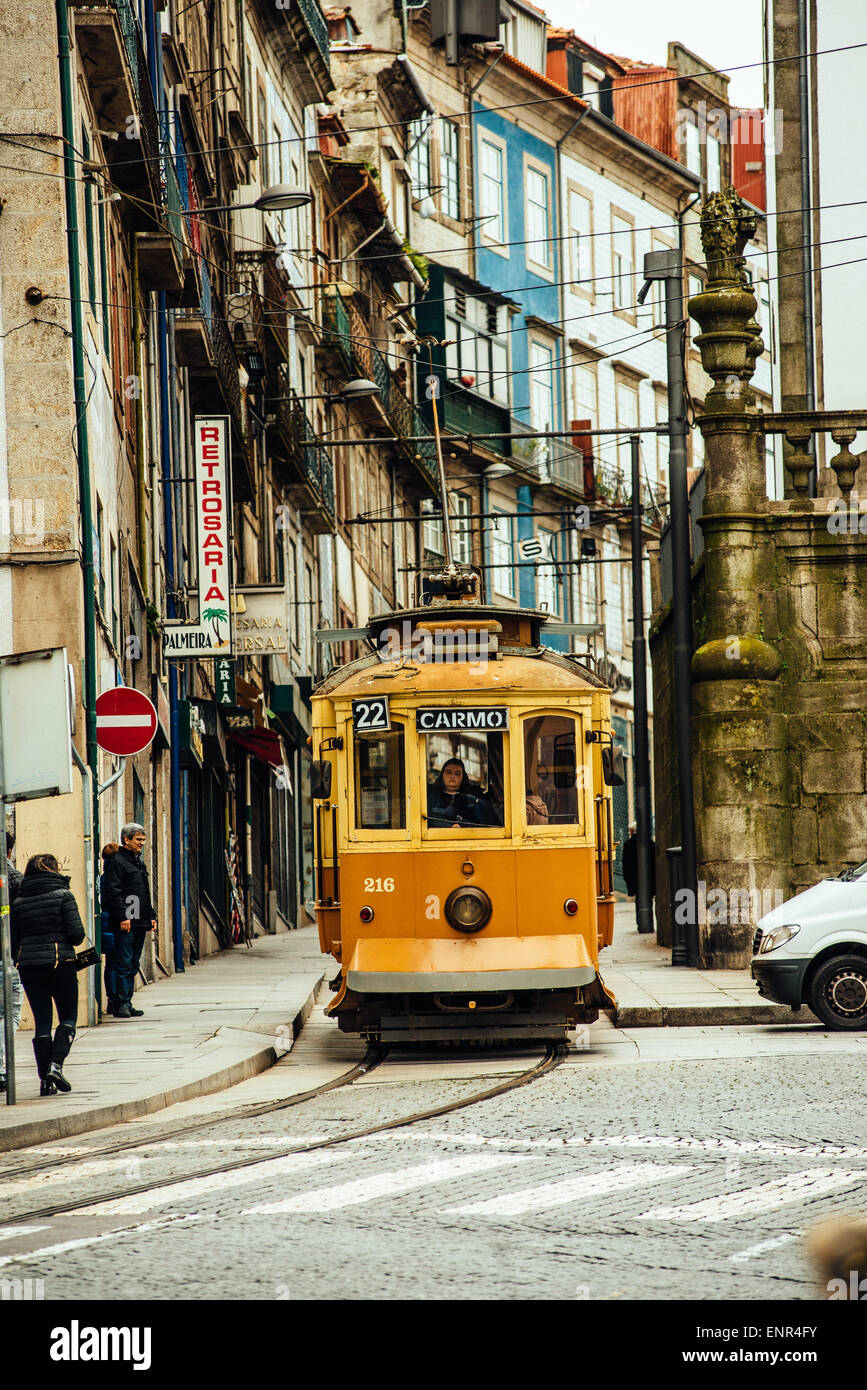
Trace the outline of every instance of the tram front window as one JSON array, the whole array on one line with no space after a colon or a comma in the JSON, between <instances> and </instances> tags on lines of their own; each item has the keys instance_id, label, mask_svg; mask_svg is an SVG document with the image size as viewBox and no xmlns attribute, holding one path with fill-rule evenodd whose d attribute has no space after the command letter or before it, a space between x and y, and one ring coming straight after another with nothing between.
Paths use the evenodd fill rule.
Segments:
<instances>
[{"instance_id":1,"label":"tram front window","mask_svg":"<svg viewBox=\"0 0 867 1390\"><path fill-rule=\"evenodd\" d=\"M573 824L579 823L579 804L576 753L575 721L570 717L549 715L529 718L524 723L524 742L526 819L528 825Z\"/></svg>"},{"instance_id":2,"label":"tram front window","mask_svg":"<svg viewBox=\"0 0 867 1390\"><path fill-rule=\"evenodd\" d=\"M502 827L504 823L503 734L481 732L477 734L435 733L425 735L425 763L427 783L427 825L432 830L456 830L487 827Z\"/></svg>"},{"instance_id":3,"label":"tram front window","mask_svg":"<svg viewBox=\"0 0 867 1390\"><path fill-rule=\"evenodd\" d=\"M405 829L406 823L404 728L397 724L389 732L355 735L355 801L356 827L360 829Z\"/></svg>"}]
</instances>

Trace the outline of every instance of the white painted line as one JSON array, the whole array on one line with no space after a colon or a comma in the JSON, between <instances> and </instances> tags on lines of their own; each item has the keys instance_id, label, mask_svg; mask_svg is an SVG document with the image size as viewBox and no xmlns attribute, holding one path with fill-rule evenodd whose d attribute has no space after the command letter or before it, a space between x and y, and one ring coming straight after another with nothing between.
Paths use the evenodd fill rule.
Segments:
<instances>
[{"instance_id":1,"label":"white painted line","mask_svg":"<svg viewBox=\"0 0 867 1390\"><path fill-rule=\"evenodd\" d=\"M83 1179L114 1171L122 1172L139 1161L133 1157L94 1160L68 1164L53 1170L48 1170L15 1180L0 1178L0 1199L29 1192L57 1181L70 1182L78 1178Z\"/></svg>"},{"instance_id":2,"label":"white painted line","mask_svg":"<svg viewBox=\"0 0 867 1390\"><path fill-rule=\"evenodd\" d=\"M368 1177L346 1182L330 1188L320 1188L276 1202L260 1205L245 1211L243 1215L326 1212L406 1192L469 1175L481 1173L497 1168L530 1161L530 1156L466 1155L458 1158L447 1159L407 1168L377 1173Z\"/></svg>"},{"instance_id":3,"label":"white painted line","mask_svg":"<svg viewBox=\"0 0 867 1390\"><path fill-rule=\"evenodd\" d=\"M793 1241L804 1233L800 1231L795 1231L762 1241L729 1256L730 1262L744 1262Z\"/></svg>"},{"instance_id":4,"label":"white painted line","mask_svg":"<svg viewBox=\"0 0 867 1390\"><path fill-rule=\"evenodd\" d=\"M153 716L148 714L136 715L130 714L128 715L98 715L96 722L98 728L150 727L153 722Z\"/></svg>"},{"instance_id":5,"label":"white painted line","mask_svg":"<svg viewBox=\"0 0 867 1390\"><path fill-rule=\"evenodd\" d=\"M724 1193L685 1206L656 1208L640 1214L642 1219L712 1222L752 1215L796 1202L807 1201L826 1192L865 1183L864 1171L852 1170L835 1171L824 1169L808 1169L733 1193Z\"/></svg>"},{"instance_id":6,"label":"white painted line","mask_svg":"<svg viewBox=\"0 0 867 1390\"><path fill-rule=\"evenodd\" d=\"M68 1214L76 1217L105 1216L123 1216L141 1213L177 1202L184 1202L259 1181L267 1181L273 1178L338 1161L338 1154L317 1152L263 1160L247 1167L199 1178L180 1180L167 1186L79 1208Z\"/></svg>"},{"instance_id":7,"label":"white painted line","mask_svg":"<svg viewBox=\"0 0 867 1390\"><path fill-rule=\"evenodd\" d=\"M495 1217L524 1215L529 1212L548 1209L634 1187L683 1175L694 1171L693 1165L640 1163L631 1165L619 1165L614 1168L504 1194L478 1202L443 1209L441 1214L476 1215Z\"/></svg>"},{"instance_id":8,"label":"white painted line","mask_svg":"<svg viewBox=\"0 0 867 1390\"><path fill-rule=\"evenodd\" d=\"M128 1235L140 1234L170 1226L185 1226L205 1219L204 1215L195 1213L188 1215L172 1215L106 1232L98 1235L78 1238L16 1254L0 1257L0 1267L67 1253L75 1250L118 1239ZM22 1227L18 1231L23 1232L28 1228Z\"/></svg>"},{"instance_id":9,"label":"white painted line","mask_svg":"<svg viewBox=\"0 0 867 1390\"><path fill-rule=\"evenodd\" d=\"M720 1154L739 1154L762 1158L792 1157L801 1160L815 1158L827 1160L839 1158L851 1161L867 1160L867 1148L832 1144L806 1146L712 1137L700 1138L658 1135L627 1135L605 1136L579 1135L570 1137L533 1139L505 1138L468 1133L428 1131L420 1130L402 1137L481 1147L567 1151L576 1148L618 1149L623 1148L674 1149L687 1153Z\"/></svg>"},{"instance_id":10,"label":"white painted line","mask_svg":"<svg viewBox=\"0 0 867 1390\"><path fill-rule=\"evenodd\" d=\"M23 1236L37 1233L44 1230L50 1229L48 1225L36 1225L32 1226L16 1226L0 1228L0 1241L8 1240Z\"/></svg>"}]
</instances>

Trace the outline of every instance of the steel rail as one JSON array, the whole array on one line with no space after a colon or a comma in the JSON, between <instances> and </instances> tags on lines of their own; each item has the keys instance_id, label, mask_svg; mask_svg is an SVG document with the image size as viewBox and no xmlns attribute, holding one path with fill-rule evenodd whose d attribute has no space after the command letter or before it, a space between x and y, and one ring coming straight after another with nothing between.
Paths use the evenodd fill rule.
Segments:
<instances>
[{"instance_id":1,"label":"steel rail","mask_svg":"<svg viewBox=\"0 0 867 1390\"><path fill-rule=\"evenodd\" d=\"M529 1069L492 1087L464 1098L331 1138L271 1153L265 1159L260 1155L195 1171L184 1175L143 1182L134 1186L59 1203L4 1218L4 1229L89 1208L104 1202L116 1201L188 1182L216 1176L286 1157L322 1150L445 1115L498 1096L528 1084L558 1067L568 1053L568 1045L563 1042L548 1045L544 1056ZM313 1098L317 1093L334 1088L337 1083L329 1083L326 1087L307 1093L304 1098ZM124 1147L146 1147L149 1141L144 1140ZM272 1109L285 1108L290 1102L284 1102L279 1106L264 1107Z\"/></svg>"}]
</instances>

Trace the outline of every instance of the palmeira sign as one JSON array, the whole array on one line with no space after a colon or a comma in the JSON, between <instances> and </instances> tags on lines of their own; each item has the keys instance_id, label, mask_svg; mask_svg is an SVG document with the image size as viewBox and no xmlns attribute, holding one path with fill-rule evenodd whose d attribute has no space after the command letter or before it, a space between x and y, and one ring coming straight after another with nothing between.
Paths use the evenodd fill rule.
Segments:
<instances>
[{"instance_id":1,"label":"palmeira sign","mask_svg":"<svg viewBox=\"0 0 867 1390\"><path fill-rule=\"evenodd\" d=\"M229 419L221 416L195 416L193 436L198 579L198 622L165 623L163 631L163 649L167 659L187 659L232 655L232 624L229 465Z\"/></svg>"}]
</instances>

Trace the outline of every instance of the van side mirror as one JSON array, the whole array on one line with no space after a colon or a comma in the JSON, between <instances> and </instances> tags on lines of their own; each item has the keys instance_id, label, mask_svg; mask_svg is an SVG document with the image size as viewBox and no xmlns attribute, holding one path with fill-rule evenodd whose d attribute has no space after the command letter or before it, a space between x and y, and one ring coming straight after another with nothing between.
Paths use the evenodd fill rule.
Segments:
<instances>
[{"instance_id":1,"label":"van side mirror","mask_svg":"<svg viewBox=\"0 0 867 1390\"><path fill-rule=\"evenodd\" d=\"M332 778L332 763L325 759L311 761L311 794L313 799L325 799L330 798Z\"/></svg>"},{"instance_id":2,"label":"van side mirror","mask_svg":"<svg viewBox=\"0 0 867 1390\"><path fill-rule=\"evenodd\" d=\"M625 768L623 751L621 747L605 746L601 752L604 782L609 786L621 786L625 784Z\"/></svg>"}]
</instances>

